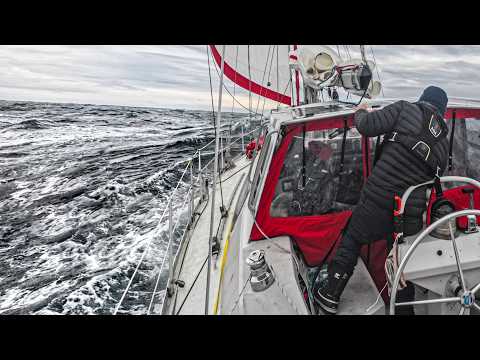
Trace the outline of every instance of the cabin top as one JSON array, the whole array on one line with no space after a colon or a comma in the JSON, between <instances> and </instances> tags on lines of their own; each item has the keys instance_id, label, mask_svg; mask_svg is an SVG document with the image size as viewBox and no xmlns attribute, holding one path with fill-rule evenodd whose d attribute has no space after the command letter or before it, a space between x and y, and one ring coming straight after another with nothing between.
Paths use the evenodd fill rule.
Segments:
<instances>
[{"instance_id":1,"label":"cabin top","mask_svg":"<svg viewBox=\"0 0 480 360\"><path fill-rule=\"evenodd\" d=\"M356 110L356 104L347 102L329 101L327 102L308 104L295 107L281 108L277 110L273 110L271 114L271 124L276 131L283 125L287 125L332 117L353 115ZM480 112L480 100L461 98L449 98L448 109L445 118L450 119L452 115L452 110L458 109L473 110ZM374 100L364 99L373 109L380 109L386 106L402 99L396 98L391 98L387 99L378 99ZM415 102L417 98L406 98L405 100Z\"/></svg>"}]
</instances>

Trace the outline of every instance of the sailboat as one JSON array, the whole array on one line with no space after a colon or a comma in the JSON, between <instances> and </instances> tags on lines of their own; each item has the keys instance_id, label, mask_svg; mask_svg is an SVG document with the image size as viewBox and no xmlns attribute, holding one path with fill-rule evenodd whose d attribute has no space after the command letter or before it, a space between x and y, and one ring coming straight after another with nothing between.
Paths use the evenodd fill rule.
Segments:
<instances>
[{"instance_id":1,"label":"sailboat","mask_svg":"<svg viewBox=\"0 0 480 360\"><path fill-rule=\"evenodd\" d=\"M313 285L318 274L334 253L342 232L360 196L362 188L372 171L376 150L382 139L362 136L355 128L353 117L358 104L365 101L373 112L399 99L380 96L383 91L376 61L367 57L365 46L359 46L359 58L352 58L346 46L343 55L332 47L316 45L209 45L207 53L219 78L218 102L215 115L216 133L214 157L205 165L201 148L190 158L184 172L190 179L184 205L188 221L180 237L173 236L172 201L168 203L164 215L169 217L169 246L158 268L154 292L148 302L148 314L176 315L193 314L223 315L238 314L323 315L313 299ZM480 102L468 99L450 99L445 117L449 127L450 154L447 174L441 178L443 197L454 203L454 209L440 217L434 215L431 209L436 200L433 181L417 185L426 187L429 193L423 228L415 234L395 233L394 249L388 249L386 240L364 246L355 271L342 296L338 311L339 315L395 315L401 306L413 306L415 314L480 314L480 175L478 137L480 129ZM249 117L260 119L258 128L234 137L221 135L223 95L225 91L240 103L224 84L228 82L249 92ZM416 288L414 301L398 303L397 295L407 280ZM416 187L411 187L398 200L395 216L401 220L409 196ZM266 115L259 113L260 98L278 105ZM114 312L119 311L142 260L143 255ZM168 273L165 292L159 285Z\"/></svg>"}]
</instances>

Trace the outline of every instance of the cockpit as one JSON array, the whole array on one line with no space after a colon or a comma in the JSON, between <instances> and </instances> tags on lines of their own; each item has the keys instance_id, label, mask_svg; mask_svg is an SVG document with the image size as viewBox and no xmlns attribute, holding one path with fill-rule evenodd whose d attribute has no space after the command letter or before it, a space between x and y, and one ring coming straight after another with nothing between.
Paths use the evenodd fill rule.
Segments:
<instances>
[{"instance_id":1,"label":"cockpit","mask_svg":"<svg viewBox=\"0 0 480 360\"><path fill-rule=\"evenodd\" d=\"M269 168L260 169L267 172L263 183L256 184L262 189L251 192L259 195L256 218L250 237L251 241L287 236L290 240L297 284L307 307L311 313L317 312L311 298L312 276L332 255L353 208L359 201L362 188L374 165L376 145L381 139L367 138L358 133L353 124L353 111L349 109L329 109L332 115L305 109L301 110L291 109L293 121L282 123L277 131L278 136L275 142L265 142L272 148ZM431 183L423 185L427 192L427 209L422 218L423 226L412 234L407 232L400 243L395 244L394 272L390 266L392 251L385 240L362 248L362 260L368 276L387 305L393 298L393 314L400 306L395 305L395 297L405 281L415 284L415 314L460 313L480 313L480 302L475 299L475 292L479 290L480 274L480 198L480 109L451 105L446 116L450 129L451 158L446 176L442 181L443 193L441 197L452 205L450 211L434 208L439 199ZM447 236L442 239L435 235L443 230ZM445 224L450 224L452 231L445 230ZM402 201L408 201L408 195Z\"/></svg>"}]
</instances>

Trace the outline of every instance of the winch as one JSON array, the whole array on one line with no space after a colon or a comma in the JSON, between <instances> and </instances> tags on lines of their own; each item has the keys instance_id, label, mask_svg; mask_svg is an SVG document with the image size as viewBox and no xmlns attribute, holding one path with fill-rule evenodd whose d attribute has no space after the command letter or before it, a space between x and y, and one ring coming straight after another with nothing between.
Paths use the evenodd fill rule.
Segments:
<instances>
[{"instance_id":1,"label":"winch","mask_svg":"<svg viewBox=\"0 0 480 360\"><path fill-rule=\"evenodd\" d=\"M275 281L274 275L265 258L265 254L264 250L254 250L249 256L246 261L250 268L250 283L253 291L257 292L262 291L270 287L270 285Z\"/></svg>"},{"instance_id":2,"label":"winch","mask_svg":"<svg viewBox=\"0 0 480 360\"><path fill-rule=\"evenodd\" d=\"M443 217L451 213L455 212L455 208L453 204L449 200L442 198L436 200L432 207L431 212L431 222L432 224ZM451 238L450 230L450 226L451 226L455 236L458 236L458 232L455 219L448 221L441 225L436 227L430 234L432 236L439 239L443 239L447 240Z\"/></svg>"}]
</instances>

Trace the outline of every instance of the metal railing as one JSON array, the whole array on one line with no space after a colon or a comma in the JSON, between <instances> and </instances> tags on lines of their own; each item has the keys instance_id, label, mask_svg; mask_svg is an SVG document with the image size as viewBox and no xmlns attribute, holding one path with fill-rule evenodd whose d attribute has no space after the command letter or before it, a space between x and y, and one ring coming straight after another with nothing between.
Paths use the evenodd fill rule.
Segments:
<instances>
[{"instance_id":1,"label":"metal railing","mask_svg":"<svg viewBox=\"0 0 480 360\"><path fill-rule=\"evenodd\" d=\"M213 173L213 169L215 149L210 149L216 140L213 140L195 151L192 157L177 163L174 168L186 163L179 179L167 198L166 205L151 238L143 245L145 248L112 314L117 314L131 289L133 283L146 256L149 251L154 240L166 234L163 229L165 220L167 216L168 228L168 244L157 272L154 288L148 303L146 314L151 314L154 306L156 296L164 292L163 301L166 295L172 296L175 290L173 274L175 260L187 233L195 220L195 203L197 199L197 207L207 199ZM250 131L239 135L230 137L227 146L222 146L227 136L222 136L219 160L219 173L223 172L230 158L243 155L245 151L245 142L256 138L255 133L261 131L262 125ZM180 209L174 217L174 206L173 201L181 194L183 198L182 204L176 204L176 209ZM168 282L165 289L159 289L162 276L167 274L168 269ZM232 150L238 153L232 155ZM168 268L165 267L168 262ZM182 209L186 209L186 213Z\"/></svg>"}]
</instances>

